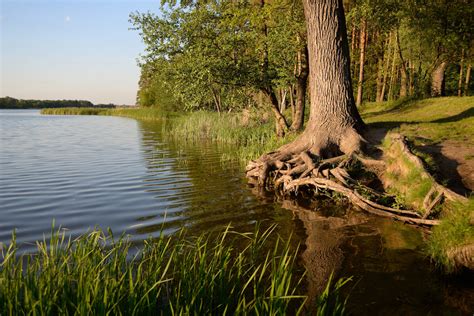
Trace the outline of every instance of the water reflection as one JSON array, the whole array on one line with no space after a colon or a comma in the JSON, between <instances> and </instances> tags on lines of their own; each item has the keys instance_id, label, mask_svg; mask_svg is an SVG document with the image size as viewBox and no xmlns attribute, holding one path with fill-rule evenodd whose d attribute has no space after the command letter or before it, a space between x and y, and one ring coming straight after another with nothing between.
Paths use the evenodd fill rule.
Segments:
<instances>
[{"instance_id":1,"label":"water reflection","mask_svg":"<svg viewBox=\"0 0 474 316\"><path fill-rule=\"evenodd\" d=\"M422 249L425 232L408 225L383 218L371 216L346 206L337 206L324 201L306 202L304 206L294 201L282 201L284 207L292 211L303 224L306 234L304 241L305 248L301 256L302 262L307 271L307 292L312 300L322 291L331 273L337 276L354 277L352 287L346 288L345 293L349 295L348 308L353 315L469 315L474 309L474 279L472 273L466 273L457 278L443 277L432 265L423 253ZM347 210L342 215L340 208Z\"/></svg>"},{"instance_id":2,"label":"water reflection","mask_svg":"<svg viewBox=\"0 0 474 316\"><path fill-rule=\"evenodd\" d=\"M275 223L279 224L279 234L288 236L297 230L290 214L272 199L262 200L252 195L241 172L240 165L236 162L221 163L221 157L224 153L232 151L232 147L203 142L197 144L173 140L172 137L163 142L162 126L153 123L141 122L139 126L142 133L142 142L141 149L147 168L147 174L143 184L147 192L152 193L155 200L160 207L160 213L142 215L135 220L141 224L134 229L136 234L146 234L155 233L163 227L168 231L173 231L185 226L190 232L197 233L227 226L230 222L236 231L252 231L255 222L261 222L264 228Z\"/></svg>"},{"instance_id":3,"label":"water reflection","mask_svg":"<svg viewBox=\"0 0 474 316\"><path fill-rule=\"evenodd\" d=\"M94 226L111 227L116 233L124 231L132 234L132 240L140 240L164 230L168 234L186 226L191 235L222 228L231 223L235 230L246 232L253 231L256 222L261 222L262 229L278 223L278 233L286 239L291 237L294 246L301 244L301 265L307 268L307 293L313 298L320 292L330 273L334 271L337 276L354 276L356 281L350 293L350 310L356 315L389 314L467 314L474 309L473 277L464 275L462 280L443 279L436 273L421 251L424 236L422 232L410 226L375 217L326 201L299 202L278 200L273 194L249 188L237 162L221 163L220 155L232 153L233 147L203 142L197 144L163 138L161 125L114 117L39 116L37 112L21 112L5 115L0 110L0 177L2 188L0 192L0 242L7 243L13 228L17 228L20 243L27 243L27 249L33 249L33 242L41 238L49 229L53 218L73 235L81 234Z\"/></svg>"}]
</instances>

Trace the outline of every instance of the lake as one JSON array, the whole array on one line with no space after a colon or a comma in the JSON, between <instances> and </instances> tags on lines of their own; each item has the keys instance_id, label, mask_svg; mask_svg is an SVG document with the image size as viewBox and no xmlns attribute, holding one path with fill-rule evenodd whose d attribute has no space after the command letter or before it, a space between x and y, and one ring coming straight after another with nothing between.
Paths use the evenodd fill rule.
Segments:
<instances>
[{"instance_id":1,"label":"lake","mask_svg":"<svg viewBox=\"0 0 474 316\"><path fill-rule=\"evenodd\" d=\"M277 223L277 232L284 238L292 238L294 244L301 244L300 264L308 270L306 288L310 296L318 292L331 272L336 271L338 275L354 277L349 303L350 310L356 315L379 314L467 314L474 309L474 296L472 274L461 278L446 278L436 271L422 252L425 233L411 226L368 215L348 207L337 206L330 201L295 202L278 200L272 193L256 192L247 185L241 165L236 161L222 162L221 156L232 151L232 147L203 141L197 144L176 140L166 135L161 124L139 121L126 118L99 116L43 116L34 110L0 110L0 242L8 245L13 229L24 251L35 251L35 241L49 235L52 223L74 236L82 234L95 227L110 228L117 234L125 232L138 241L164 232L170 234L185 226L192 234L223 228L230 223L236 230L244 232L251 231L257 222L266 227Z\"/></svg>"}]
</instances>

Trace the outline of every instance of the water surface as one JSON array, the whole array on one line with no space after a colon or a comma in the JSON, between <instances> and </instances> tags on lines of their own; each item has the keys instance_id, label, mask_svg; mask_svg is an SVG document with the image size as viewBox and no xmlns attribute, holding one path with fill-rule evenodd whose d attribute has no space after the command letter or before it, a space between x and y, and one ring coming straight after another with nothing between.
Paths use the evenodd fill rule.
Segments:
<instances>
[{"instance_id":1,"label":"water surface","mask_svg":"<svg viewBox=\"0 0 474 316\"><path fill-rule=\"evenodd\" d=\"M13 229L17 230L18 240L26 251L34 251L34 242L49 232L53 220L73 235L79 235L96 226L109 227L116 233L126 232L136 241L164 231L170 234L184 226L194 234L220 228L230 223L238 231L252 231L255 222L261 222L263 226L278 224L278 234L301 244L300 264L308 269L306 288L310 295L316 295L333 270L340 276L354 276L349 305L352 312L357 315L428 314L469 314L474 308L472 275L464 275L462 280L447 279L438 274L422 252L424 235L420 230L385 219L373 217L346 207L341 208L328 201L317 202L307 205L276 201L273 194L255 194L245 181L241 167L237 162L221 162L221 155L232 152L232 147L203 142L195 144L163 137L163 127L156 123L148 123L125 118L93 116L41 116L38 111L0 110L0 243L8 243Z\"/></svg>"}]
</instances>

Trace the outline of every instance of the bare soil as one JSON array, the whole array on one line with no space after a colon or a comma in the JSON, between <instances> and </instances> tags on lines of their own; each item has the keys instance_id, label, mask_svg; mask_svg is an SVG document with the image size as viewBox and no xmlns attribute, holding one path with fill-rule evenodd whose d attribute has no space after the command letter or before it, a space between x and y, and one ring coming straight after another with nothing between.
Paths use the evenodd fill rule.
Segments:
<instances>
[{"instance_id":1,"label":"bare soil","mask_svg":"<svg viewBox=\"0 0 474 316\"><path fill-rule=\"evenodd\" d=\"M444 184L450 189L457 193L468 197L474 190L474 143L467 143L459 141L447 140L434 145L428 145L418 146L417 149L431 155L434 159L436 164L438 180ZM371 128L365 136L371 143L380 144L388 131L387 129L381 128Z\"/></svg>"},{"instance_id":2,"label":"bare soil","mask_svg":"<svg viewBox=\"0 0 474 316\"><path fill-rule=\"evenodd\" d=\"M434 159L437 165L438 170L437 171L439 179L447 185L447 187L459 194L467 196L474 191L474 145L456 141L448 140L438 144L419 147L419 149L431 155Z\"/></svg>"}]
</instances>

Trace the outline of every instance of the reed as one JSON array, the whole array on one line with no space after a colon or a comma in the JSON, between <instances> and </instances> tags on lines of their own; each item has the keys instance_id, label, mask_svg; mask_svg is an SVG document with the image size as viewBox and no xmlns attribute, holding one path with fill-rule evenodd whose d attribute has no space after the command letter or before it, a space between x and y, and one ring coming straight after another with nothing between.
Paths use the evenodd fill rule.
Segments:
<instances>
[{"instance_id":1,"label":"reed","mask_svg":"<svg viewBox=\"0 0 474 316\"><path fill-rule=\"evenodd\" d=\"M107 314L218 315L234 314L239 315L251 314L272 315L297 314L302 312L306 297L300 293L302 277L295 274L295 262L298 252L290 249L290 245L279 238L274 242L274 226L266 230L243 234L232 231L230 227L219 233L209 233L196 237L188 237L184 231L170 237L162 234L159 238L146 240L137 247L125 235L115 238L111 231L105 232L98 229L75 239L67 238L65 233L53 230L51 239L37 242L37 254L20 254L14 233L11 244L1 248L0 281L0 310L4 315L23 314L47 315L56 314L84 314L103 315Z\"/></svg>"},{"instance_id":2,"label":"reed","mask_svg":"<svg viewBox=\"0 0 474 316\"><path fill-rule=\"evenodd\" d=\"M46 108L41 110L40 113L44 115L111 115L109 114L112 110L113 109L103 108L99 108L85 107L81 108L75 107L72 107L68 108Z\"/></svg>"},{"instance_id":3,"label":"reed","mask_svg":"<svg viewBox=\"0 0 474 316\"><path fill-rule=\"evenodd\" d=\"M242 113L217 113L200 111L176 117L167 124L164 135L167 137L194 142L199 142L203 140L208 140L220 143L236 145L235 150L232 154L226 153L221 160L238 160L246 164L250 159L255 159L264 153L271 151L289 142L295 138L297 134L289 134L284 138L280 138L275 135L274 121L271 119L263 119L255 113L249 114L253 117L246 119Z\"/></svg>"}]
</instances>

